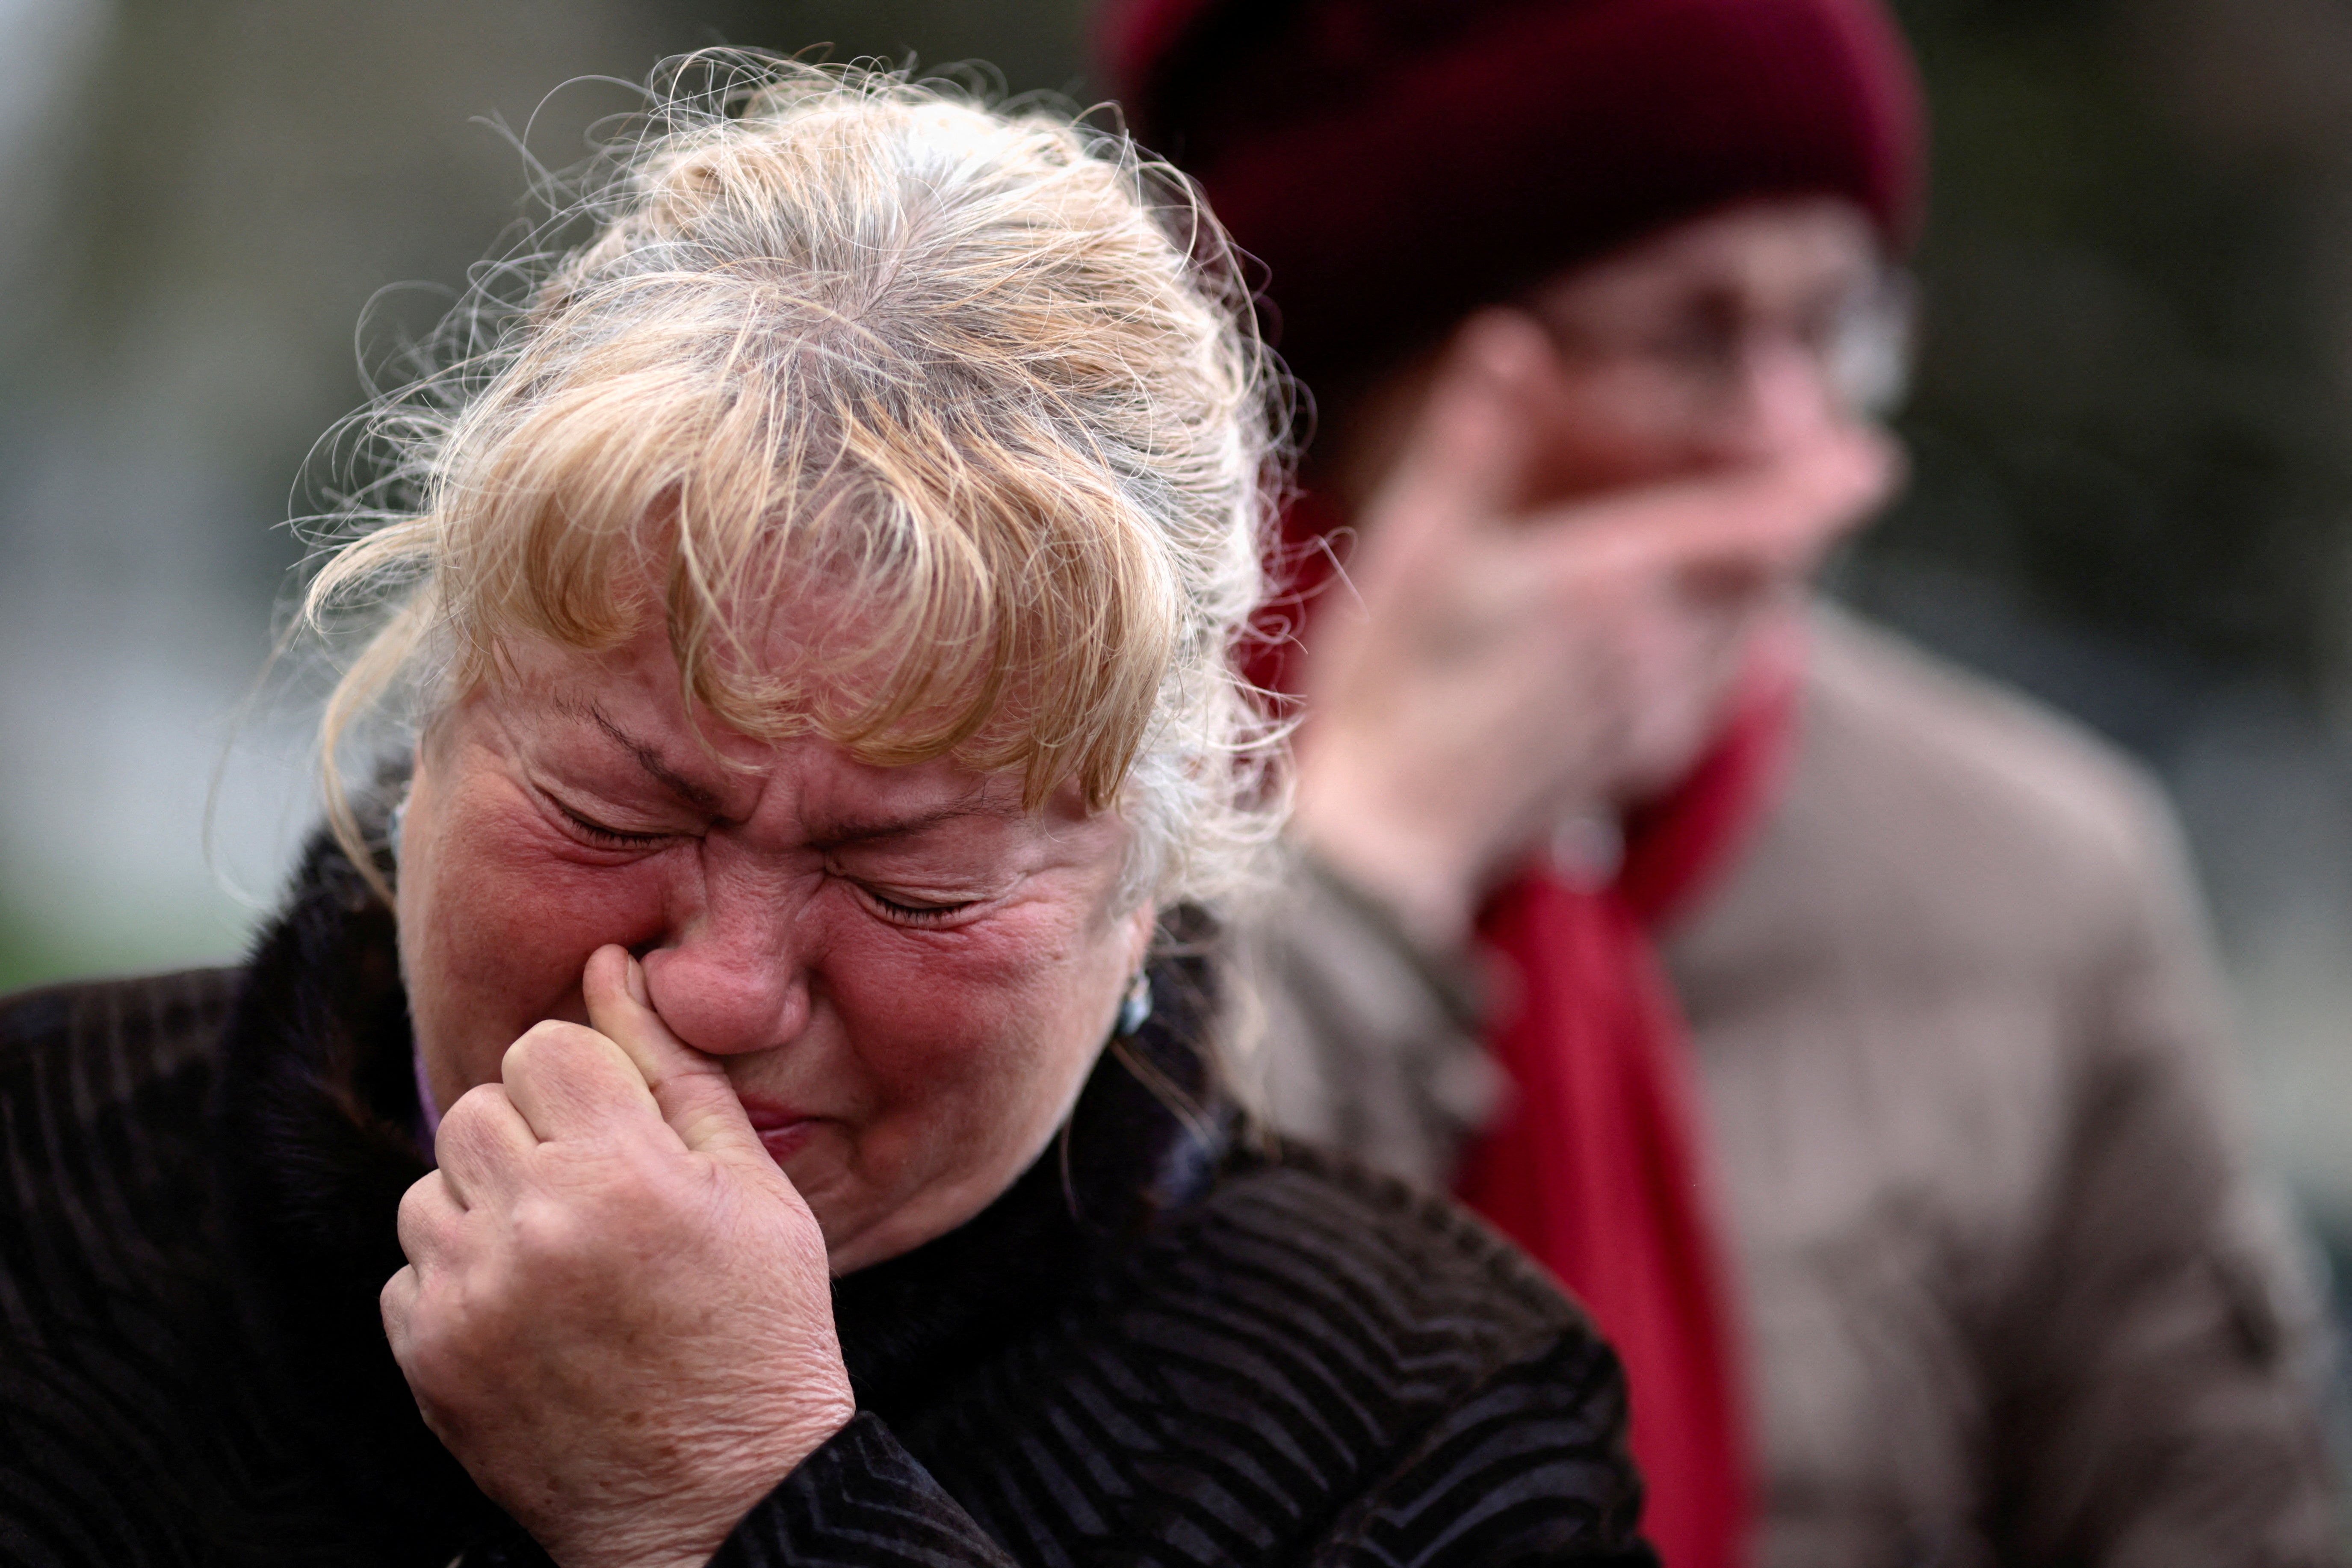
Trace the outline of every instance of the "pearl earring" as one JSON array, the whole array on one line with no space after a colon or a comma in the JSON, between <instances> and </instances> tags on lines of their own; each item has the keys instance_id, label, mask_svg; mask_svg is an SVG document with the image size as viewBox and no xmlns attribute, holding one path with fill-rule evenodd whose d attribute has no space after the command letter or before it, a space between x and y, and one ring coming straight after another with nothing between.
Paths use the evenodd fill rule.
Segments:
<instances>
[{"instance_id":1,"label":"pearl earring","mask_svg":"<svg viewBox=\"0 0 2352 1568\"><path fill-rule=\"evenodd\" d=\"M1139 970L1120 1004L1115 1031L1119 1037L1132 1037L1140 1031L1153 1013L1153 995L1148 971Z\"/></svg>"}]
</instances>

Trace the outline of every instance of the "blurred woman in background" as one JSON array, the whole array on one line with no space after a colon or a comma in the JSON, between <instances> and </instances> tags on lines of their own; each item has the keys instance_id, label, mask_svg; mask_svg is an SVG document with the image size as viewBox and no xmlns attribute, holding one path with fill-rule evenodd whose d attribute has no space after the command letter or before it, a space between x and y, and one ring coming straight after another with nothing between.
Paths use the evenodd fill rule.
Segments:
<instances>
[{"instance_id":1,"label":"blurred woman in background","mask_svg":"<svg viewBox=\"0 0 2352 1568\"><path fill-rule=\"evenodd\" d=\"M286 906L243 969L58 987L0 1006L0 1557L22 1564L613 1564L1074 1562L1645 1564L1616 1362L1582 1316L1504 1244L1398 1184L1238 1131L1212 1068L1204 965L1179 931L1240 883L1271 831L1267 730L1232 673L1233 647L1256 601L1272 384L1213 237L1186 190L1151 176L1124 142L878 77L720 58L711 90L671 96L593 184L587 243L526 269L528 296L466 317L492 336L377 421L415 505L367 520L312 587L313 614L364 604L385 615L329 704L326 751L386 704L415 721L414 752L377 795L333 804Z\"/></svg>"},{"instance_id":2,"label":"blurred woman in background","mask_svg":"<svg viewBox=\"0 0 2352 1568\"><path fill-rule=\"evenodd\" d=\"M1291 531L1303 631L1269 677L1304 698L1291 903L1257 939L1270 1016L1263 1086L1277 1120L1462 1194L1575 1288L1626 1356L1654 1534L1670 1568L1921 1563L2312 1563L2336 1552L2315 1410L2314 1305L2244 1168L2209 953L2167 810L2140 773L2074 728L1813 603L1822 556L1890 493L1898 466L1875 422L1902 366L1901 259L1916 228L1922 136L1910 61L1876 0L1126 0L1103 19L1108 73L1140 136L1196 174L1241 247L1264 261L1276 345L1318 399L1318 421ZM1346 585L1317 593L1318 540L1344 555Z\"/></svg>"}]
</instances>

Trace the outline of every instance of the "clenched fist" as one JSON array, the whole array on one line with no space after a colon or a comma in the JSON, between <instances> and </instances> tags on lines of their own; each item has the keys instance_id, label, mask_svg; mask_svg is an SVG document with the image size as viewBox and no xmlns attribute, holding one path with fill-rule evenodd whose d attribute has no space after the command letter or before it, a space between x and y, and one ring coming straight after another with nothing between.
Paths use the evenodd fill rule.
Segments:
<instances>
[{"instance_id":1,"label":"clenched fist","mask_svg":"<svg viewBox=\"0 0 2352 1568\"><path fill-rule=\"evenodd\" d=\"M514 1515L565 1568L703 1563L745 1511L855 1414L832 1317L825 1244L813 1215L752 1131L719 1062L680 1044L648 1006L641 970L622 948L606 946L589 960L583 984L592 1027L550 1021L531 1028L505 1053L499 1083L478 1086L451 1107L437 1133L438 1169L411 1188L399 1211L399 1237L409 1261L382 1292L386 1332L426 1422L489 1496Z\"/></svg>"}]
</instances>

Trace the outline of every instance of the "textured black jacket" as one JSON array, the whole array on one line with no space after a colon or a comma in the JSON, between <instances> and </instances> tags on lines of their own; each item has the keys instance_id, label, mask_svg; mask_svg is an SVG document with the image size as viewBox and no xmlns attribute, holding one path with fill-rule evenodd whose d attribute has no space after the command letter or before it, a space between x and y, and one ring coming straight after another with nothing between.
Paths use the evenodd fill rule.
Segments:
<instances>
[{"instance_id":1,"label":"textured black jacket","mask_svg":"<svg viewBox=\"0 0 2352 1568\"><path fill-rule=\"evenodd\" d=\"M1652 1563L1634 1531L1639 1493L1622 1445L1622 1392L1615 1361L1581 1316L1504 1246L1447 1207L1316 1154L1233 1137L1230 1116L1169 1110L1201 1085L1183 974L1160 975L1161 1014L1135 1043L1106 1055L1062 1140L998 1202L959 1231L837 1283L835 1316L862 1413L748 1514L717 1560L725 1563ZM380 1326L377 1291L402 1262L394 1226L398 1196L425 1172L391 918L335 850L321 845L247 969L47 989L0 1005L0 1560L26 1564L476 1564L545 1562L533 1542L482 1496L418 1417Z\"/></svg>"}]
</instances>

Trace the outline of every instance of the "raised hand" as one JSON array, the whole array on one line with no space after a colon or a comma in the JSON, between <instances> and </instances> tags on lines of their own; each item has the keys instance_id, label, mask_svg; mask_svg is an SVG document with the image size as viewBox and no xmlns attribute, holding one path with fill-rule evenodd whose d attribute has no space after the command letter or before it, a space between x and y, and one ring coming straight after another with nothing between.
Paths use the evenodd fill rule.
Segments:
<instances>
[{"instance_id":1,"label":"raised hand","mask_svg":"<svg viewBox=\"0 0 2352 1568\"><path fill-rule=\"evenodd\" d=\"M641 969L622 948L605 946L590 958L583 983L592 1027L551 1021L532 1027L506 1052L499 1082L472 1089L445 1116L436 1139L439 1168L408 1191L399 1213L399 1237L410 1263L389 1280L381 1298L387 1333L425 1420L488 1495L517 1517L564 1568L703 1563L751 1506L855 1414L833 1324L825 1246L814 1216L753 1133L719 1062L677 1042L649 1006Z\"/></svg>"},{"instance_id":2,"label":"raised hand","mask_svg":"<svg viewBox=\"0 0 2352 1568\"><path fill-rule=\"evenodd\" d=\"M1757 636L1790 610L1822 552L1886 496L1897 460L1884 435L1854 423L1824 420L1812 438L1778 460L1530 510L1527 478L1538 462L1549 344L1532 320L1499 309L1473 319L1455 339L1398 461L1364 511L1361 546L1313 630L1306 684L1308 719L1298 745L1297 832L1345 873L1391 905L1419 938L1435 947L1459 942L1490 883L1568 816L1617 810L1693 763L1720 719Z\"/></svg>"}]
</instances>

